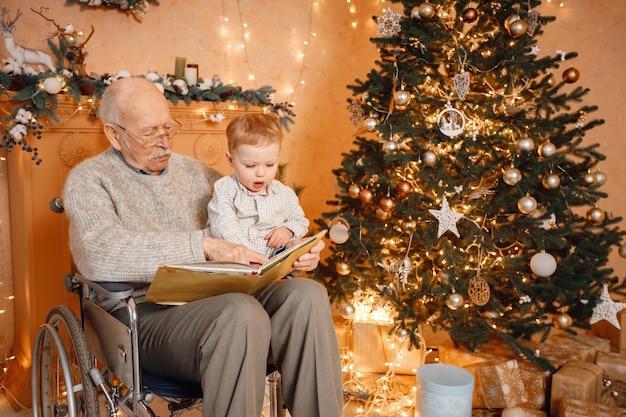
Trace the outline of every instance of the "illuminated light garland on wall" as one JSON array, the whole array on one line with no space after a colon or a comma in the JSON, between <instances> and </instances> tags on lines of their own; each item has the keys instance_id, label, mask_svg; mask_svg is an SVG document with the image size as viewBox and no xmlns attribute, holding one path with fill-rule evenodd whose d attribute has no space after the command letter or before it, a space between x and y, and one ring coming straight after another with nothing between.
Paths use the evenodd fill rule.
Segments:
<instances>
[{"instance_id":1,"label":"illuminated light garland on wall","mask_svg":"<svg viewBox=\"0 0 626 417\"><path fill-rule=\"evenodd\" d=\"M247 77L248 81L252 82L254 87L258 88L257 81L256 68L251 61L249 52L253 37L250 31L250 27L244 18L245 14L242 10L241 0L237 0L236 23L238 30L231 30L230 25L234 19L228 17L228 13L225 0L222 0L222 6L221 27L220 33L224 40L225 62L229 53L241 52L243 60L247 66ZM291 54L294 58L294 65L299 68L296 70L297 76L295 84L278 87L277 85L277 90L286 97L286 101L293 105L295 104L293 99L298 87L307 85L304 76L305 71L308 67L306 59L313 38L317 37L317 33L312 30L314 14L319 13L319 2L312 0L309 6L309 10L307 20L306 39L302 42L300 47L293 47Z\"/></svg>"}]
</instances>

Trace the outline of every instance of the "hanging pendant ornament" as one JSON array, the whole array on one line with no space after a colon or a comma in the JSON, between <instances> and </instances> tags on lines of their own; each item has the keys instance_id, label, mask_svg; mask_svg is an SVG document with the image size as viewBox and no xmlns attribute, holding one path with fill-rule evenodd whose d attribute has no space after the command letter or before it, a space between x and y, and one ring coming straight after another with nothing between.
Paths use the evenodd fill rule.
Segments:
<instances>
[{"instance_id":1,"label":"hanging pendant ornament","mask_svg":"<svg viewBox=\"0 0 626 417\"><path fill-rule=\"evenodd\" d=\"M595 185L600 186L605 184L607 180L607 179L606 175L602 172L598 170L598 171L595 172Z\"/></svg>"},{"instance_id":2,"label":"hanging pendant ornament","mask_svg":"<svg viewBox=\"0 0 626 417\"><path fill-rule=\"evenodd\" d=\"M341 307L340 313L343 318L347 320L352 320L350 319L354 318L355 312L355 307L351 304L346 304Z\"/></svg>"},{"instance_id":3,"label":"hanging pendant ornament","mask_svg":"<svg viewBox=\"0 0 626 417\"><path fill-rule=\"evenodd\" d=\"M354 183L352 183L348 188L348 195L354 199L360 198L359 197L361 189L361 188L358 184Z\"/></svg>"},{"instance_id":4,"label":"hanging pendant ornament","mask_svg":"<svg viewBox=\"0 0 626 417\"><path fill-rule=\"evenodd\" d=\"M593 324L601 320L605 320L609 322L618 329L622 329L616 315L622 309L626 308L626 303L614 302L610 297L607 283L603 284L603 289L599 302L593 310L592 316L590 320L590 324Z\"/></svg>"},{"instance_id":5,"label":"hanging pendant ornament","mask_svg":"<svg viewBox=\"0 0 626 417\"><path fill-rule=\"evenodd\" d=\"M508 33L514 38L518 38L526 34L528 27L525 21L518 16L514 16L517 18L509 20Z\"/></svg>"},{"instance_id":6,"label":"hanging pendant ornament","mask_svg":"<svg viewBox=\"0 0 626 417\"><path fill-rule=\"evenodd\" d=\"M476 276L472 277L469 281L468 286L468 295L470 299L475 305L480 306L484 306L489 301L490 295L490 289L489 285L485 279L481 276L479 271Z\"/></svg>"},{"instance_id":7,"label":"hanging pendant ornament","mask_svg":"<svg viewBox=\"0 0 626 417\"><path fill-rule=\"evenodd\" d=\"M362 109L360 104L354 99L348 107L349 116L349 120L352 125L356 127L365 119L365 115Z\"/></svg>"},{"instance_id":8,"label":"hanging pendant ornament","mask_svg":"<svg viewBox=\"0 0 626 417\"><path fill-rule=\"evenodd\" d=\"M458 110L452 107L448 101L447 106L444 110L439 113L437 121L438 126L440 131L445 135L449 137L454 137L462 133L464 129L465 125L465 118L462 113Z\"/></svg>"},{"instance_id":9,"label":"hanging pendant ornament","mask_svg":"<svg viewBox=\"0 0 626 417\"><path fill-rule=\"evenodd\" d=\"M437 236L439 239L447 230L451 231L458 239L460 236L457 227L456 222L463 217L463 213L458 213L450 210L448 202L446 197L444 195L443 199L442 206L441 210L429 209L429 211L439 222Z\"/></svg>"},{"instance_id":10,"label":"hanging pendant ornament","mask_svg":"<svg viewBox=\"0 0 626 417\"><path fill-rule=\"evenodd\" d=\"M606 217L606 215L604 211L597 207L596 207L589 209L586 214L586 218L589 223L600 224L601 224L605 221Z\"/></svg>"},{"instance_id":11,"label":"hanging pendant ornament","mask_svg":"<svg viewBox=\"0 0 626 417\"><path fill-rule=\"evenodd\" d=\"M400 180L396 185L395 190L398 197L404 197L408 195L412 192L412 186L409 182L405 180Z\"/></svg>"},{"instance_id":12,"label":"hanging pendant ornament","mask_svg":"<svg viewBox=\"0 0 626 417\"><path fill-rule=\"evenodd\" d=\"M560 179L558 175L552 173L544 177L542 181L544 188L549 189L555 189L559 187L560 183Z\"/></svg>"},{"instance_id":13,"label":"hanging pendant ornament","mask_svg":"<svg viewBox=\"0 0 626 417\"><path fill-rule=\"evenodd\" d=\"M527 29L526 33L530 36L532 37L535 31L538 26L539 18L539 13L534 9L530 9L532 10L529 10L525 19L526 25L527 25Z\"/></svg>"},{"instance_id":14,"label":"hanging pendant ornament","mask_svg":"<svg viewBox=\"0 0 626 417\"><path fill-rule=\"evenodd\" d=\"M425 165L431 167L436 165L437 161L437 156L434 151L428 150L423 155L423 161Z\"/></svg>"},{"instance_id":15,"label":"hanging pendant ornament","mask_svg":"<svg viewBox=\"0 0 626 417\"><path fill-rule=\"evenodd\" d=\"M457 94L460 100L463 100L466 94L468 93L470 84L470 73L462 69L460 73L454 76L454 87Z\"/></svg>"},{"instance_id":16,"label":"hanging pendant ornament","mask_svg":"<svg viewBox=\"0 0 626 417\"><path fill-rule=\"evenodd\" d=\"M533 150L535 145L533 140L529 137L525 137L518 141L517 146L520 151L524 151L529 152Z\"/></svg>"},{"instance_id":17,"label":"hanging pendant ornament","mask_svg":"<svg viewBox=\"0 0 626 417\"><path fill-rule=\"evenodd\" d=\"M339 261L335 266L335 269L338 274L342 276L346 276L350 274L350 266L347 262L343 261Z\"/></svg>"},{"instance_id":18,"label":"hanging pendant ornament","mask_svg":"<svg viewBox=\"0 0 626 417\"><path fill-rule=\"evenodd\" d=\"M402 15L394 12L391 8L387 8L382 16L379 16L377 19L378 29L377 34L381 36L386 38L390 38L397 34L401 32L401 27L400 23Z\"/></svg>"},{"instance_id":19,"label":"hanging pendant ornament","mask_svg":"<svg viewBox=\"0 0 626 417\"><path fill-rule=\"evenodd\" d=\"M556 152L556 146L552 143L548 141L549 142L546 142L541 145L540 146L538 150L540 155L547 158L553 156Z\"/></svg>"}]
</instances>

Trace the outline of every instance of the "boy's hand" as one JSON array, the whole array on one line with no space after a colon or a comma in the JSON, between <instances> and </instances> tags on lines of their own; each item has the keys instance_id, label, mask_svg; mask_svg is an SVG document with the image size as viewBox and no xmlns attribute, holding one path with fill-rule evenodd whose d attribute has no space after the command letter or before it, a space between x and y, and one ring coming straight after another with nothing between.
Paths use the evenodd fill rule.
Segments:
<instances>
[{"instance_id":1,"label":"boy's hand","mask_svg":"<svg viewBox=\"0 0 626 417\"><path fill-rule=\"evenodd\" d=\"M285 246L289 240L293 237L293 232L289 229L285 227L278 227L269 232L265 237L268 242L268 246L275 249Z\"/></svg>"}]
</instances>

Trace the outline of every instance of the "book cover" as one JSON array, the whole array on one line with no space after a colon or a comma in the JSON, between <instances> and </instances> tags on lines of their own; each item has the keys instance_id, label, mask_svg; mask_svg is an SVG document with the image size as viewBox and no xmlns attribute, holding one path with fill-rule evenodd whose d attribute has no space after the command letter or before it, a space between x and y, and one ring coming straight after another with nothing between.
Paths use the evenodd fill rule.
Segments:
<instances>
[{"instance_id":1,"label":"book cover","mask_svg":"<svg viewBox=\"0 0 626 417\"><path fill-rule=\"evenodd\" d=\"M146 295L146 301L163 304L180 304L211 296L232 292L240 292L251 294L292 272L292 265L299 257L308 252L328 232L324 230L315 235L305 238L299 243L275 255L259 267L235 262L209 261L198 263L163 265L158 269Z\"/></svg>"}]
</instances>

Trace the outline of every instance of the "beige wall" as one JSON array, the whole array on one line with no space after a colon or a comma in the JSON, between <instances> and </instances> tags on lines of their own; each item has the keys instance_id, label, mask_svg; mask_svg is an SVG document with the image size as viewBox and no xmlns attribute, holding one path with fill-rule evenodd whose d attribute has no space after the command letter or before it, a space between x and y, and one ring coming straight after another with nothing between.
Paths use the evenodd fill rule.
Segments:
<instances>
[{"instance_id":1,"label":"beige wall","mask_svg":"<svg viewBox=\"0 0 626 417\"><path fill-rule=\"evenodd\" d=\"M217 72L225 82L231 81L246 88L255 88L268 84L277 89L276 101L294 101L297 116L283 153L283 161L288 163L287 182L306 186L301 201L309 218L316 218L327 209L325 202L333 197L334 177L331 170L340 166L342 152L351 146L354 129L348 122L346 100L349 96L347 85L369 73L378 55L369 38L376 35L376 24L370 19L388 5L378 0L288 0L161 0L161 6L151 6L142 24L115 10L82 10L77 6L65 6L63 0L4 0L12 16L18 7L23 13L14 36L17 42L31 48L47 49L45 38L55 28L30 10L43 8L44 14L63 27L69 23L87 33L93 24L95 32L87 47L87 70L101 74L127 70L132 73L152 71L173 73L175 56L187 57L188 62L199 64L200 76L210 77ZM557 15L557 21L549 25L539 43L540 55L554 54L556 50L577 51L580 55L572 63L580 70L581 76L578 84L592 89L586 103L600 106L596 116L606 119L606 124L591 131L588 141L602 144L600 150L610 158L600 166L609 179L605 189L610 195L599 207L620 216L626 216L626 196L622 192L626 183L626 176L622 167L626 152L620 127L624 120L624 100L626 52L625 28L626 12L618 3L564 0L565 7L561 8L553 1L542 6L543 13ZM626 275L626 261L615 256L614 265L620 277ZM250 34L244 51L238 47L242 42L244 30ZM3 277L7 277L8 263L5 255L3 261ZM8 57L4 47L0 44L0 58ZM0 175L0 197L5 187ZM250 72L254 73L256 81L247 80ZM0 210L5 210L4 201L0 201ZM7 227L0 227L5 234Z\"/></svg>"}]
</instances>

